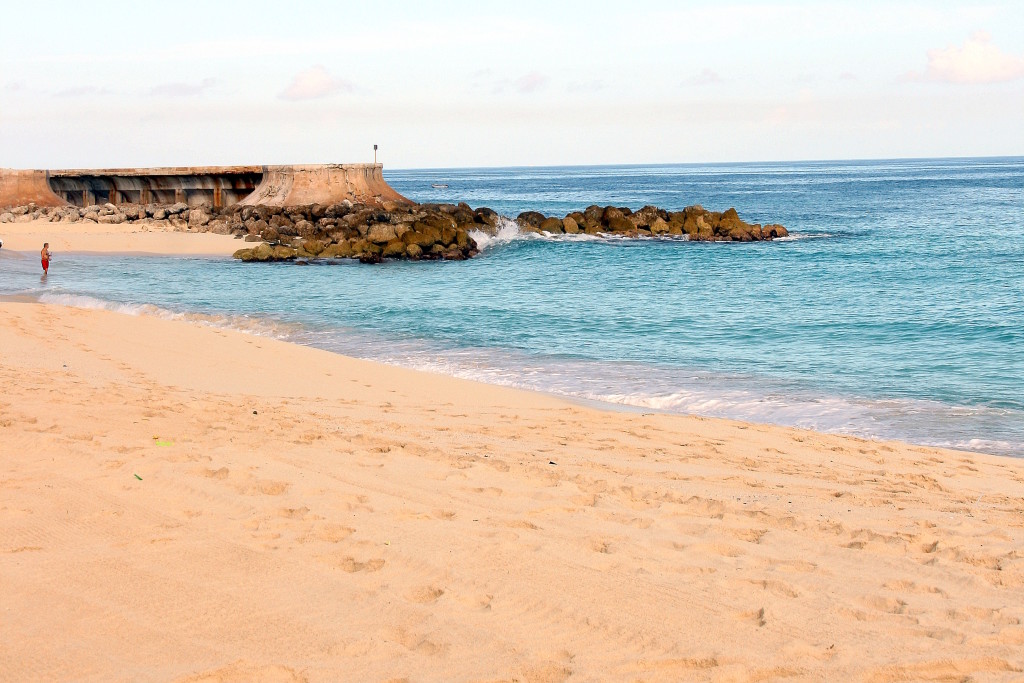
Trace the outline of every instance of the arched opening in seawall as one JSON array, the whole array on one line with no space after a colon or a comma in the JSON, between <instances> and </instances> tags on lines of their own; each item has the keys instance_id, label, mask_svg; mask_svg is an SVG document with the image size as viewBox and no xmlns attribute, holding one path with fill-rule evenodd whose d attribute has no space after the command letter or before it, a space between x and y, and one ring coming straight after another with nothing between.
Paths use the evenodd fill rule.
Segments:
<instances>
[{"instance_id":1,"label":"arched opening in seawall","mask_svg":"<svg viewBox=\"0 0 1024 683\"><path fill-rule=\"evenodd\" d=\"M204 205L217 209L236 204L253 192L263 179L263 167L231 167L211 169L193 168L66 170L49 171L48 183L54 194L71 205L81 207L100 204L165 204L184 203L190 206Z\"/></svg>"}]
</instances>

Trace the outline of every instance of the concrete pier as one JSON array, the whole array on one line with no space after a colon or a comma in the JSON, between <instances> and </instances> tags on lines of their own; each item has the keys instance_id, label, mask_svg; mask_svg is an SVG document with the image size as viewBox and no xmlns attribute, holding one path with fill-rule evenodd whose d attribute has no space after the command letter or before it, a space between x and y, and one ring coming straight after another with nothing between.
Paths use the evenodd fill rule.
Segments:
<instances>
[{"instance_id":1,"label":"concrete pier","mask_svg":"<svg viewBox=\"0 0 1024 683\"><path fill-rule=\"evenodd\" d=\"M36 203L40 207L68 205L84 206L109 203L116 204L185 203L193 207L202 204L218 209L238 204L275 206L330 205L344 200L376 206L413 204L384 182L381 164L329 164L325 165L197 167L102 169L24 170L0 169L0 208Z\"/></svg>"}]
</instances>

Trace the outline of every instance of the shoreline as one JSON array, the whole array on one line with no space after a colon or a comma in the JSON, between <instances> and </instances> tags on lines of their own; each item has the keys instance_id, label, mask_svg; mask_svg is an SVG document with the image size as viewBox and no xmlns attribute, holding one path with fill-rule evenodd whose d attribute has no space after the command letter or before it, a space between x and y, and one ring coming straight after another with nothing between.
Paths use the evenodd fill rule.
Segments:
<instances>
[{"instance_id":1,"label":"shoreline","mask_svg":"<svg viewBox=\"0 0 1024 683\"><path fill-rule=\"evenodd\" d=\"M0 376L8 390L0 400L0 488L0 578L5 586L5 619L0 622L0 657L13 679L153 677L176 681L271 677L282 680L429 678L555 680L604 678L762 680L766 678L895 680L976 675L1008 681L1024 672L1024 463L1017 459L708 418L595 409L545 395L374 363L254 335L181 321L43 304L0 302Z\"/></svg>"},{"instance_id":2,"label":"shoreline","mask_svg":"<svg viewBox=\"0 0 1024 683\"><path fill-rule=\"evenodd\" d=\"M13 295L0 295L0 302L29 303L110 312L120 315L139 316L151 316L165 320L177 320L240 333L325 352L344 358L461 381L465 381L547 397L580 407L601 411L641 415L661 415L727 421L753 426L798 430L813 434L847 437L874 443L893 443L916 448L935 448L961 453L1024 460L1021 455L973 448L960 444L932 444L900 438L850 433L726 415L711 415L583 396L540 387L525 386L513 382L489 381L429 368L419 367L367 357L350 355L324 347L290 341L272 333L266 333L247 325L237 325L237 317L225 314L206 314L194 311L177 312L149 303L125 304L89 297L96 304L53 301L42 301L30 295ZM170 256L215 259L219 257L190 254L136 254L144 256ZM114 252L107 254L94 253L80 254L85 256L134 255L128 252Z\"/></svg>"}]
</instances>

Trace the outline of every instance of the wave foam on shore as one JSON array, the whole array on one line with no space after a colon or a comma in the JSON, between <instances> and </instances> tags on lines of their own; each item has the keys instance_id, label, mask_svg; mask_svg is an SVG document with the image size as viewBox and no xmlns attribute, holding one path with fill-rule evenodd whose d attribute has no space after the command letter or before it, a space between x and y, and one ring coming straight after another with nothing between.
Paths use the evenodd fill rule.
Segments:
<instances>
[{"instance_id":1,"label":"wave foam on shore","mask_svg":"<svg viewBox=\"0 0 1024 683\"><path fill-rule=\"evenodd\" d=\"M527 354L506 349L448 349L417 339L385 339L371 332L290 322L275 317L201 313L176 311L151 304L107 301L87 295L51 292L38 295L38 302L190 322L282 340L381 363L490 384L547 393L571 399L597 402L607 405L779 425L875 439L895 438L925 445L1024 456L1024 444L1006 438L981 438L938 431L935 426L953 423L949 418L969 414L993 424L1006 418L1008 410L979 406L956 406L934 401L907 399L875 399L807 392L762 378L730 376L681 368L653 367L629 362L611 363L592 360ZM502 245L518 239L537 239L535 234L522 235L505 225Z\"/></svg>"}]
</instances>

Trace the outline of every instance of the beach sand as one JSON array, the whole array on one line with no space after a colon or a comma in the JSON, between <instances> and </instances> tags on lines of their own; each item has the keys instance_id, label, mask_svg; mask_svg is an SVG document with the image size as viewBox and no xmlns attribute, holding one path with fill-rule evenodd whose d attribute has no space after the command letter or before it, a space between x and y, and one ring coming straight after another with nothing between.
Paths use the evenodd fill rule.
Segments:
<instances>
[{"instance_id":1,"label":"beach sand","mask_svg":"<svg viewBox=\"0 0 1024 683\"><path fill-rule=\"evenodd\" d=\"M229 235L206 233L177 232L149 225L131 224L105 225L87 221L50 223L48 219L39 219L30 222L0 224L0 236L4 250L33 252L38 253L44 243L49 242L51 250L59 260L60 253L128 253L185 256L229 256L241 248L253 246Z\"/></svg>"},{"instance_id":2,"label":"beach sand","mask_svg":"<svg viewBox=\"0 0 1024 683\"><path fill-rule=\"evenodd\" d=\"M0 303L0 678L10 681L534 681L1019 681L1024 679L1024 461L722 420L600 410L540 395L399 369L195 323L26 303Z\"/></svg>"}]
</instances>

